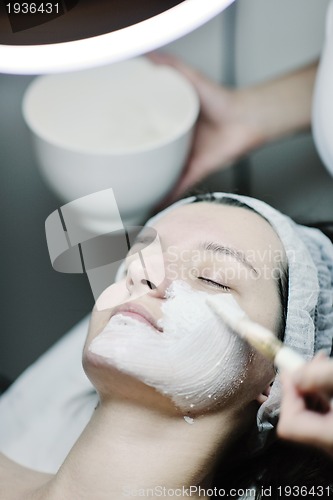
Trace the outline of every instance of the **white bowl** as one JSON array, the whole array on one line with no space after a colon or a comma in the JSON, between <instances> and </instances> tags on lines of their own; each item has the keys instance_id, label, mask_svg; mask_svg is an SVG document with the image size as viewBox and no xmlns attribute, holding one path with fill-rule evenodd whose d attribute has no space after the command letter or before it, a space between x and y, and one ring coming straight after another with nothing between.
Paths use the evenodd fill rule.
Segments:
<instances>
[{"instance_id":1,"label":"white bowl","mask_svg":"<svg viewBox=\"0 0 333 500\"><path fill-rule=\"evenodd\" d=\"M154 207L172 188L179 176L188 156L195 124L199 110L199 102L196 92L188 81L172 68L153 64L148 59L142 57L119 63L85 71L37 77L26 91L23 102L23 116L33 136L35 149L40 169L47 183L65 203L104 189L113 188L122 219L127 224L140 224ZM95 213L84 214L85 224L101 226L108 214L103 212L103 207L98 207Z\"/></svg>"}]
</instances>

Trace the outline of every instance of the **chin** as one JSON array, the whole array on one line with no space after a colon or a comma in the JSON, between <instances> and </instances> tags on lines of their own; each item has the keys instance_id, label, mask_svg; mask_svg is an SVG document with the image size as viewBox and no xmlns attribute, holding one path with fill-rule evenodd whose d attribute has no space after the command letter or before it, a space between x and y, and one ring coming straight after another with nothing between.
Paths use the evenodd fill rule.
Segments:
<instances>
[{"instance_id":1,"label":"chin","mask_svg":"<svg viewBox=\"0 0 333 500\"><path fill-rule=\"evenodd\" d=\"M101 403L119 400L138 407L142 407L168 416L174 416L182 414L172 401L167 397L158 392L157 390L145 384L136 378L122 371L112 364L109 359L94 353L85 348L82 362L85 373L99 394Z\"/></svg>"}]
</instances>

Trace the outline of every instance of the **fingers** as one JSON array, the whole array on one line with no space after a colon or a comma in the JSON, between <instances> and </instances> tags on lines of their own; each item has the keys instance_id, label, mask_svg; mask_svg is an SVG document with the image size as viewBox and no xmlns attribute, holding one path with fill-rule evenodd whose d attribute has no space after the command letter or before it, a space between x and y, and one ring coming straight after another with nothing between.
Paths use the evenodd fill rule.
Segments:
<instances>
[{"instance_id":1,"label":"fingers","mask_svg":"<svg viewBox=\"0 0 333 500\"><path fill-rule=\"evenodd\" d=\"M222 95L223 91L222 87L205 76L195 69L174 56L169 54L159 52L149 53L148 57L153 63L171 66L182 74L186 78L190 81L197 91L201 104L213 109L216 107L216 97L218 93Z\"/></svg>"},{"instance_id":2,"label":"fingers","mask_svg":"<svg viewBox=\"0 0 333 500\"><path fill-rule=\"evenodd\" d=\"M283 438L289 440L312 446L319 448L333 456L333 420L332 416L322 415L307 411L299 415L295 415L287 420L282 416L277 429L278 435Z\"/></svg>"},{"instance_id":3,"label":"fingers","mask_svg":"<svg viewBox=\"0 0 333 500\"><path fill-rule=\"evenodd\" d=\"M192 83L198 94L200 102L200 114L197 122L191 151L185 168L177 184L170 195L161 203L160 208L176 200L210 174L218 170L230 167L235 160L260 144L260 132L252 115L253 101L251 92L241 92L234 89L229 89L207 78L199 72L184 63L172 55L159 53L149 54L150 59L158 64L167 64L179 71Z\"/></svg>"},{"instance_id":4,"label":"fingers","mask_svg":"<svg viewBox=\"0 0 333 500\"><path fill-rule=\"evenodd\" d=\"M304 393L308 393L321 391L331 396L333 395L333 361L325 356L323 353L319 353L315 358L296 373L294 378L294 382L299 390Z\"/></svg>"},{"instance_id":5,"label":"fingers","mask_svg":"<svg viewBox=\"0 0 333 500\"><path fill-rule=\"evenodd\" d=\"M277 429L277 433L281 438L290 440L317 447L333 456L333 409L329 407L327 412L319 412L308 409L306 397L299 390L293 381L292 377L284 375L281 379L283 386L283 395L282 399L280 417Z\"/></svg>"},{"instance_id":6,"label":"fingers","mask_svg":"<svg viewBox=\"0 0 333 500\"><path fill-rule=\"evenodd\" d=\"M196 79L196 72L193 68L182 61L175 56L168 53L160 52L153 52L146 55L150 60L156 64L167 65L173 67L179 71L191 80L192 78Z\"/></svg>"},{"instance_id":7,"label":"fingers","mask_svg":"<svg viewBox=\"0 0 333 500\"><path fill-rule=\"evenodd\" d=\"M192 167L191 163L189 163L184 173L175 189L172 194L172 199L175 200L181 197L185 192L191 188L209 173L205 170L200 168L198 169Z\"/></svg>"},{"instance_id":8,"label":"fingers","mask_svg":"<svg viewBox=\"0 0 333 500\"><path fill-rule=\"evenodd\" d=\"M171 66L177 70L181 73L192 82L195 86L199 81L199 86L201 80L205 78L198 72L193 68L182 61L173 55L161 52L154 52L147 55L150 60L156 64L165 65Z\"/></svg>"},{"instance_id":9,"label":"fingers","mask_svg":"<svg viewBox=\"0 0 333 500\"><path fill-rule=\"evenodd\" d=\"M304 399L301 397L296 388L288 376L281 374L281 380L283 387L283 395L281 403L281 410L278 429L282 431L288 432L288 429L292 431L295 421L295 417L305 411L306 407ZM286 430L284 427L287 423Z\"/></svg>"},{"instance_id":10,"label":"fingers","mask_svg":"<svg viewBox=\"0 0 333 500\"><path fill-rule=\"evenodd\" d=\"M186 191L190 190L201 178L201 176L196 180L191 181L192 176L189 171L189 179L186 174L180 179L175 187L172 192L167 195L158 205L155 210L155 213L157 213L176 201L186 194Z\"/></svg>"}]
</instances>

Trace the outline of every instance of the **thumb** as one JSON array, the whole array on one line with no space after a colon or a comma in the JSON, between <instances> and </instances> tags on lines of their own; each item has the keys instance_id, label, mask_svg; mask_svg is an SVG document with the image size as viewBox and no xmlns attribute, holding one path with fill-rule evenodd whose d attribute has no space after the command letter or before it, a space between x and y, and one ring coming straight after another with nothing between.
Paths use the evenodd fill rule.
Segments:
<instances>
[{"instance_id":1,"label":"thumb","mask_svg":"<svg viewBox=\"0 0 333 500\"><path fill-rule=\"evenodd\" d=\"M173 191L172 195L173 199L176 199L183 195L184 195L184 193L190 189L196 184L204 177L203 172L197 171L189 168L184 174L180 180L178 184Z\"/></svg>"},{"instance_id":2,"label":"thumb","mask_svg":"<svg viewBox=\"0 0 333 500\"><path fill-rule=\"evenodd\" d=\"M214 82L192 67L172 55L160 52L153 52L148 55L148 58L153 62L157 64L166 65L170 66L177 70L186 78L190 81L195 88L198 94L200 102L205 104L214 106L215 98L215 93L211 90L216 89L217 93L221 91L220 85Z\"/></svg>"}]
</instances>

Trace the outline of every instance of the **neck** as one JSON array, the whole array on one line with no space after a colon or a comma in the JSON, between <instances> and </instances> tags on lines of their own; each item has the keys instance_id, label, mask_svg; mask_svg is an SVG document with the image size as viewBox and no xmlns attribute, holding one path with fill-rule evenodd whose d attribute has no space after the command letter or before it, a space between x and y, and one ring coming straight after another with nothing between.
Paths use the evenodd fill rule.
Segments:
<instances>
[{"instance_id":1,"label":"neck","mask_svg":"<svg viewBox=\"0 0 333 500\"><path fill-rule=\"evenodd\" d=\"M215 413L194 419L193 425L188 423L181 416L171 417L125 401L108 401L101 404L96 410L94 415L57 474L47 485L45 497L49 499L68 498L118 500L123 497L133 497L148 496L152 498L159 497L158 488L164 488L164 497L176 495L181 498L188 496L187 489L191 488L192 498L196 498L194 487L205 484L213 468L213 459L216 454L225 451L234 422L231 424L233 415ZM206 498L201 490L200 499ZM184 493L180 496L179 488ZM177 493L171 494L177 489Z\"/></svg>"}]
</instances>

